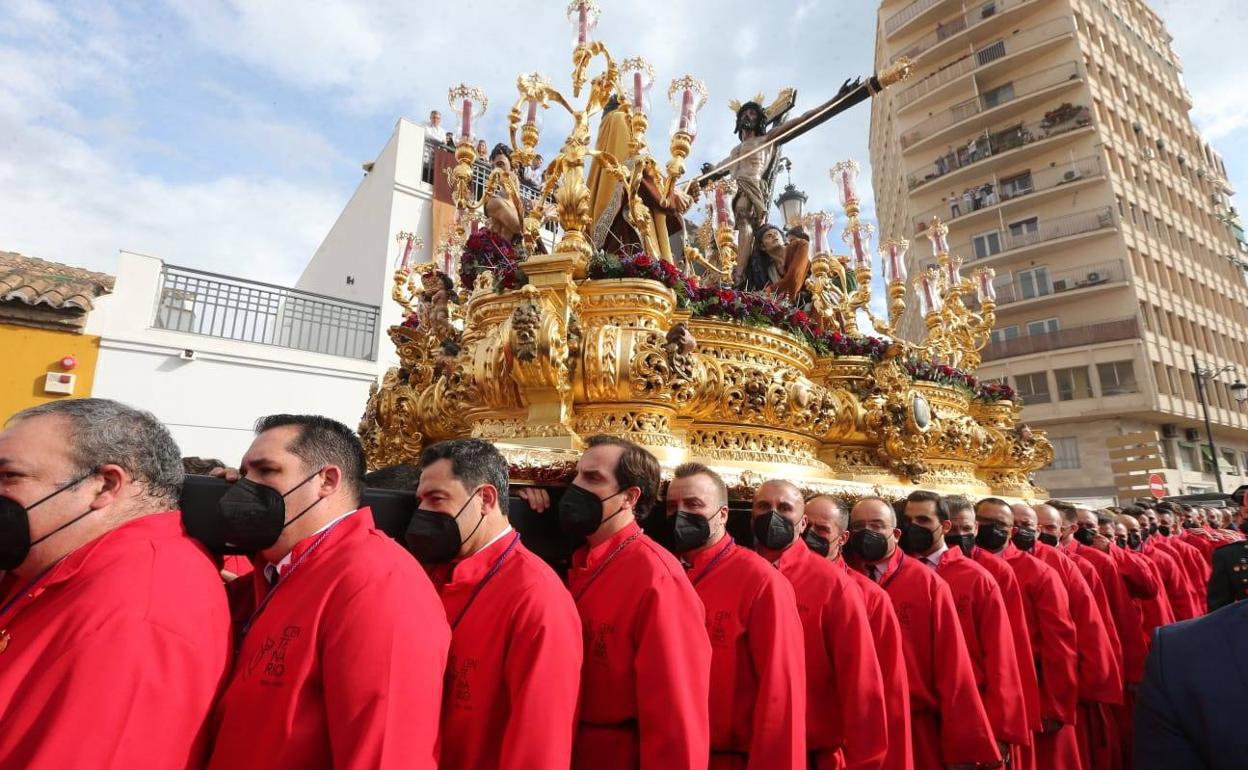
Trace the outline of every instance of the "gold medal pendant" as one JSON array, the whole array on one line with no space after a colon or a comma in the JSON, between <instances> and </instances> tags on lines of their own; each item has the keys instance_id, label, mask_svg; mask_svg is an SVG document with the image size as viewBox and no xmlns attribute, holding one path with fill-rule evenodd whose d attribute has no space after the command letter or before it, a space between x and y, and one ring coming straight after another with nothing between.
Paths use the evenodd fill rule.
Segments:
<instances>
[{"instance_id":1,"label":"gold medal pendant","mask_svg":"<svg viewBox=\"0 0 1248 770\"><path fill-rule=\"evenodd\" d=\"M7 630L0 630L0 653L3 653L7 648L10 642L11 636Z\"/></svg>"}]
</instances>

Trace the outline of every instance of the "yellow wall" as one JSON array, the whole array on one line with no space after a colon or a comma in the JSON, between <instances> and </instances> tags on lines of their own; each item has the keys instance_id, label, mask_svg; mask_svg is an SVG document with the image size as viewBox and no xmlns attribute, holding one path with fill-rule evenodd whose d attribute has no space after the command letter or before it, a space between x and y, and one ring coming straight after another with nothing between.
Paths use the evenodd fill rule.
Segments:
<instances>
[{"instance_id":1,"label":"yellow wall","mask_svg":"<svg viewBox=\"0 0 1248 770\"><path fill-rule=\"evenodd\" d=\"M0 323L0 424L15 412L53 399L90 396L97 362L99 343L98 336L55 331ZM77 366L71 373L77 375L73 396L45 393L43 387L47 372L63 373L59 361L68 354L77 358Z\"/></svg>"}]
</instances>

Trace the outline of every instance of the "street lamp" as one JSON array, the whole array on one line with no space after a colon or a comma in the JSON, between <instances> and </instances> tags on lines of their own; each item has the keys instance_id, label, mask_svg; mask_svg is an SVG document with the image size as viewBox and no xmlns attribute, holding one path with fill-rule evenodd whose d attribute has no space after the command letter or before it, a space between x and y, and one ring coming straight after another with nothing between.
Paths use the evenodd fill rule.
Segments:
<instances>
[{"instance_id":1,"label":"street lamp","mask_svg":"<svg viewBox=\"0 0 1248 770\"><path fill-rule=\"evenodd\" d=\"M807 201L807 195L793 185L790 176L784 189L775 200L775 204L781 211L785 224L786 229L803 224L804 215L804 206ZM791 173L791 161L787 158L782 158L780 162L786 169L786 174Z\"/></svg>"},{"instance_id":2,"label":"street lamp","mask_svg":"<svg viewBox=\"0 0 1248 770\"><path fill-rule=\"evenodd\" d=\"M1195 353L1192 358L1194 368L1193 373L1199 402L1201 406L1205 425L1206 436L1219 494L1225 494L1220 467L1218 451L1214 441L1208 407L1206 391L1206 382L1215 379L1222 374L1231 370L1233 366L1227 365L1215 370L1202 368ZM1244 403L1248 398L1248 385L1238 379L1229 387L1231 393L1237 403Z\"/></svg>"}]
</instances>

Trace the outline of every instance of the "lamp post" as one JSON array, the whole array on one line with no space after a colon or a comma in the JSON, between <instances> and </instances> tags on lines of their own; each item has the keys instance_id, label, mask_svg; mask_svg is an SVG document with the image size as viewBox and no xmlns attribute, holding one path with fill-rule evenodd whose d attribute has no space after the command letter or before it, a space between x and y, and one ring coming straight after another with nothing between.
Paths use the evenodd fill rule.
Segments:
<instances>
[{"instance_id":1,"label":"lamp post","mask_svg":"<svg viewBox=\"0 0 1248 770\"><path fill-rule=\"evenodd\" d=\"M1201 406L1204 420L1207 442L1211 455L1215 478L1219 494L1225 494L1220 468L1218 452L1214 441L1206 394L1206 382L1214 379L1233 368L1230 364L1215 370L1202 368L1195 353L1192 358L1194 368L1193 373L1199 402ZM1230 386L1230 390L1237 403L1244 403L1248 398L1248 385L1238 379Z\"/></svg>"}]
</instances>

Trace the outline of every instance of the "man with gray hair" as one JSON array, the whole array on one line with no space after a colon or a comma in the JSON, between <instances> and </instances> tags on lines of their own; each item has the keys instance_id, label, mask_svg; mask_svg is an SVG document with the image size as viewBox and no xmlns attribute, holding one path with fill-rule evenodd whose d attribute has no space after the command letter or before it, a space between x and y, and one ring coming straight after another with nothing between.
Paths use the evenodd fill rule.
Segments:
<instances>
[{"instance_id":1,"label":"man with gray hair","mask_svg":"<svg viewBox=\"0 0 1248 770\"><path fill-rule=\"evenodd\" d=\"M0 767L45 770L73 767L203 767L208 719L230 658L230 617L219 575L208 553L187 535L176 507L183 476L180 453L168 431L152 415L106 399L74 399L47 403L15 414L0 433L0 570L7 570L0 584L0 753Z\"/></svg>"}]
</instances>

